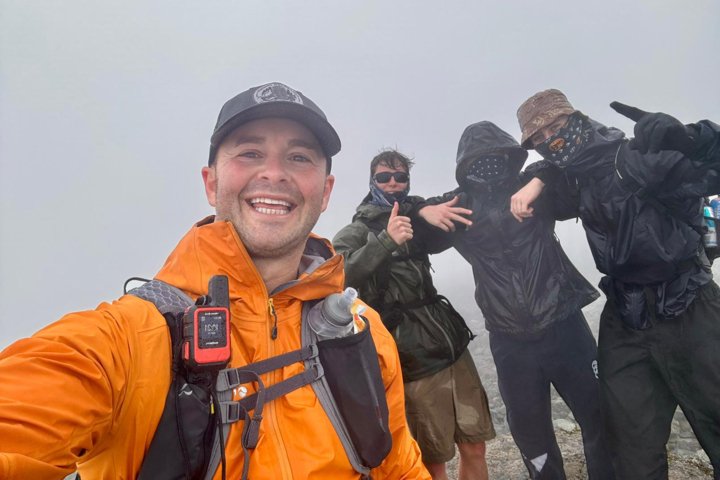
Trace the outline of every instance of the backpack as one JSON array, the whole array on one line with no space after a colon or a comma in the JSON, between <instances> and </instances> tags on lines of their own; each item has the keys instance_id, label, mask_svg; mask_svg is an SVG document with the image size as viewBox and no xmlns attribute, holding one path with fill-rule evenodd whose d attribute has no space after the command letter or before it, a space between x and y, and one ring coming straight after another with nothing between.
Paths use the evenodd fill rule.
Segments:
<instances>
[{"instance_id":1,"label":"backpack","mask_svg":"<svg viewBox=\"0 0 720 480\"><path fill-rule=\"evenodd\" d=\"M365 328L358 333L340 338L320 340L308 325L308 316L320 311L312 308L317 302L304 302L302 313L302 345L300 349L237 368L223 368L218 371L197 373L187 368L181 354L183 339L183 314L195 303L184 292L159 280L153 280L126 293L154 303L167 322L172 342L172 379L161 418L138 475L138 480L173 479L211 479L218 467L222 465L222 478L225 478L224 448L231 424L240 420L244 421L241 441L245 459L242 478L247 479L250 454L257 444L262 412L265 404L294 390L310 384L337 433L353 468L365 479L370 479L370 469L379 465L390 451L392 439L388 423L389 414L376 349L370 333L370 325L364 317ZM304 362L305 368L303 372L271 386L264 386L260 375L296 362ZM257 392L238 401L232 401L232 389L249 382L257 382ZM350 369L360 369L366 375L349 375Z\"/></svg>"}]
</instances>

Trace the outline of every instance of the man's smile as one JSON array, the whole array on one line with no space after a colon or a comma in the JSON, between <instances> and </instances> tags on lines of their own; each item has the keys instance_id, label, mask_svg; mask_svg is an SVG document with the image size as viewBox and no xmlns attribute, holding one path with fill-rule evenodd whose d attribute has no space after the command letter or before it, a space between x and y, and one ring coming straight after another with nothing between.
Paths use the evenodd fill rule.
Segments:
<instances>
[{"instance_id":1,"label":"man's smile","mask_svg":"<svg viewBox=\"0 0 720 480\"><path fill-rule=\"evenodd\" d=\"M255 197L246 201L256 212L271 215L286 215L290 213L294 207L291 203L283 200L273 199L265 197Z\"/></svg>"}]
</instances>

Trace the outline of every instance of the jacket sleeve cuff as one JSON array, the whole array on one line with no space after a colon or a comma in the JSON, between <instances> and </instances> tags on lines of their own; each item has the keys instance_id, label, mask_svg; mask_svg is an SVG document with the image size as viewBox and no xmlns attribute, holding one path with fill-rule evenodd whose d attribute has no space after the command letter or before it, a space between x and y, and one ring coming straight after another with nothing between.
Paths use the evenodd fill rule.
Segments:
<instances>
[{"instance_id":1,"label":"jacket sleeve cuff","mask_svg":"<svg viewBox=\"0 0 720 480\"><path fill-rule=\"evenodd\" d=\"M378 240L383 247L391 253L398 249L399 245L391 238L384 228L377 236Z\"/></svg>"},{"instance_id":2,"label":"jacket sleeve cuff","mask_svg":"<svg viewBox=\"0 0 720 480\"><path fill-rule=\"evenodd\" d=\"M686 126L694 139L696 147L695 151L692 155L692 160L704 163L707 162L720 162L720 126L708 120L703 120L697 123Z\"/></svg>"}]
</instances>

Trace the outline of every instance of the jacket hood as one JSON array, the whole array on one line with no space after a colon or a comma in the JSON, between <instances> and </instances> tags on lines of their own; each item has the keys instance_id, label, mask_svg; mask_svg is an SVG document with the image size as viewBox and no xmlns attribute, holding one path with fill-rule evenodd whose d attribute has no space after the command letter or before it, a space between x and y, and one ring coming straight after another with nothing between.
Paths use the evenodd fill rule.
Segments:
<instances>
[{"instance_id":1,"label":"jacket hood","mask_svg":"<svg viewBox=\"0 0 720 480\"><path fill-rule=\"evenodd\" d=\"M466 186L466 173L471 161L483 155L494 153L508 153L510 164L502 181L517 177L528 155L527 151L521 147L512 136L488 120L469 125L464 131L459 142L456 160L456 180L460 186Z\"/></svg>"},{"instance_id":2,"label":"jacket hood","mask_svg":"<svg viewBox=\"0 0 720 480\"><path fill-rule=\"evenodd\" d=\"M209 279L214 275L223 274L228 276L231 300L240 298L247 303L254 302L257 309L266 309L267 296L277 294L290 296L303 301L323 298L328 295L342 290L344 279L341 256L335 254L329 241L312 234L308 239L304 254L298 267L299 272L298 279L277 288L275 292L259 291L259 286L263 286L264 282L234 228L230 222L215 222L213 215L198 223L184 236L170 255L156 277L181 289L193 297L198 297L206 293ZM292 288L297 284L302 284L304 288ZM312 282L307 281L308 276L312 278ZM306 288L311 283L312 287Z\"/></svg>"}]
</instances>

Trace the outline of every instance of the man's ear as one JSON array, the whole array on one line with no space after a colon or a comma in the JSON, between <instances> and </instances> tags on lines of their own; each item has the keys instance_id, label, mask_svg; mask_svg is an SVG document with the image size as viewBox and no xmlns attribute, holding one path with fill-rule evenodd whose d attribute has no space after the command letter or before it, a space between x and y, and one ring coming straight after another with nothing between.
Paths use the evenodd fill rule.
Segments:
<instances>
[{"instance_id":1,"label":"man's ear","mask_svg":"<svg viewBox=\"0 0 720 480\"><path fill-rule=\"evenodd\" d=\"M217 183L217 174L215 165L209 167L207 166L202 168L202 176L205 188L207 200L211 206L215 207L216 203Z\"/></svg>"},{"instance_id":2,"label":"man's ear","mask_svg":"<svg viewBox=\"0 0 720 480\"><path fill-rule=\"evenodd\" d=\"M321 212L325 211L328 205L331 193L333 189L335 179L333 175L327 175L325 182L323 194L323 199Z\"/></svg>"}]
</instances>

